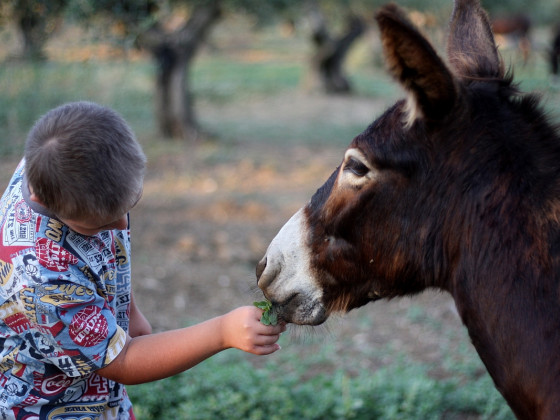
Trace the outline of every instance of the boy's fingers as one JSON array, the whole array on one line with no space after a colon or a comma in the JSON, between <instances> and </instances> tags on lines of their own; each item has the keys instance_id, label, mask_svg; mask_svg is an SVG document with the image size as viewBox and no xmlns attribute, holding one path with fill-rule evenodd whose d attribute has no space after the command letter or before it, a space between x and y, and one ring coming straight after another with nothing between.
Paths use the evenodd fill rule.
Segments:
<instances>
[{"instance_id":1,"label":"boy's fingers","mask_svg":"<svg viewBox=\"0 0 560 420\"><path fill-rule=\"evenodd\" d=\"M259 355L267 355L275 352L281 349L281 346L277 344L269 344L271 345L267 345L259 346L255 347L253 353Z\"/></svg>"},{"instance_id":2,"label":"boy's fingers","mask_svg":"<svg viewBox=\"0 0 560 420\"><path fill-rule=\"evenodd\" d=\"M283 332L287 330L285 325L277 325L275 326L266 326L266 329L263 329L263 335L270 335L270 336L274 335L278 335Z\"/></svg>"}]
</instances>

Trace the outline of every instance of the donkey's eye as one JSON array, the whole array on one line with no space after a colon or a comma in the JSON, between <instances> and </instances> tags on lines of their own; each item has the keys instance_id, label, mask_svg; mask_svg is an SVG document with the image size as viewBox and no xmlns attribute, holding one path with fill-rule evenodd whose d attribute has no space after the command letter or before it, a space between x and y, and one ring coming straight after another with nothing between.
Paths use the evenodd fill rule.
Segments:
<instances>
[{"instance_id":1,"label":"donkey's eye","mask_svg":"<svg viewBox=\"0 0 560 420\"><path fill-rule=\"evenodd\" d=\"M356 176L361 177L365 176L369 172L369 168L361 162L358 160L354 158L350 158L346 161L344 169L345 171L349 171L355 174Z\"/></svg>"}]
</instances>

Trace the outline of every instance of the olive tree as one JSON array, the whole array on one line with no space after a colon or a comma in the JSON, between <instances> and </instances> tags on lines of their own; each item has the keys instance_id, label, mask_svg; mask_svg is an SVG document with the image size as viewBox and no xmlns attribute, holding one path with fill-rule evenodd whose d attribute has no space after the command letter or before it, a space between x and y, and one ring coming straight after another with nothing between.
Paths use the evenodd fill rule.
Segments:
<instances>
[{"instance_id":1,"label":"olive tree","mask_svg":"<svg viewBox=\"0 0 560 420\"><path fill-rule=\"evenodd\" d=\"M22 49L19 54L22 59L33 60L42 60L46 58L44 52L44 47L50 36L54 33L58 26L69 0L2 0L0 7L0 23L9 21L13 22L21 35L22 41Z\"/></svg>"},{"instance_id":2,"label":"olive tree","mask_svg":"<svg viewBox=\"0 0 560 420\"><path fill-rule=\"evenodd\" d=\"M275 0L269 1L251 0L87 0L73 0L73 15L82 19L90 19L94 16L102 16L105 23L108 19L119 22L125 29L124 34L127 38L134 40L134 45L149 52L155 62L157 70L155 93L157 119L160 131L165 137L184 139L190 141L198 139L201 132L195 113L190 85L190 74L193 61L215 24L227 13L240 11L254 15L259 19L265 21L289 5L297 5L297 0ZM185 18L180 25L169 25L169 20L177 15L178 9Z\"/></svg>"}]
</instances>

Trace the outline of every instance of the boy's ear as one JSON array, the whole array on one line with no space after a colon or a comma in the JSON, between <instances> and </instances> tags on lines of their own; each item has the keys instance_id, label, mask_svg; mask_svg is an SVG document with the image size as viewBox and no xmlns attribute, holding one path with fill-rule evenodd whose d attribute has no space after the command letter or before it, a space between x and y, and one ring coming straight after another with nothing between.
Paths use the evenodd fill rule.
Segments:
<instances>
[{"instance_id":1,"label":"boy's ear","mask_svg":"<svg viewBox=\"0 0 560 420\"><path fill-rule=\"evenodd\" d=\"M28 186L30 195L29 194L29 199L34 202L44 207L45 207L44 204L37 196L34 192L32 187L30 186Z\"/></svg>"}]
</instances>

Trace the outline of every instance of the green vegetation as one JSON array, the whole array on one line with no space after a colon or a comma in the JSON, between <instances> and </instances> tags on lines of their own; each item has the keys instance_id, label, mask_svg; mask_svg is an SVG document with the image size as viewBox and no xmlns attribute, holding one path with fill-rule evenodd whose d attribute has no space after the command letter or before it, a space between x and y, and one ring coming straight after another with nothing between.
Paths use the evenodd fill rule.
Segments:
<instances>
[{"instance_id":1,"label":"green vegetation","mask_svg":"<svg viewBox=\"0 0 560 420\"><path fill-rule=\"evenodd\" d=\"M255 367L239 353L225 352L180 375L151 384L127 387L133 401L137 418L144 420L157 420L165 418L212 419L291 420L323 419L404 420L452 419L473 418L499 420L514 420L513 415L497 391L488 375L484 374L479 360L473 352L462 364L453 364L446 378L436 379L429 374L431 366L407 362L404 355L388 366L354 375L341 368L334 367L332 372L313 374L337 363L343 364L344 356L335 353L331 346L313 356L303 347L293 349L294 343L284 346L291 349L271 357L265 366Z\"/></svg>"},{"instance_id":2,"label":"green vegetation","mask_svg":"<svg viewBox=\"0 0 560 420\"><path fill-rule=\"evenodd\" d=\"M258 308L263 310L263 313L260 322L265 325L276 325L278 321L277 313L271 302L266 300L264 301L255 302L252 304Z\"/></svg>"}]
</instances>

